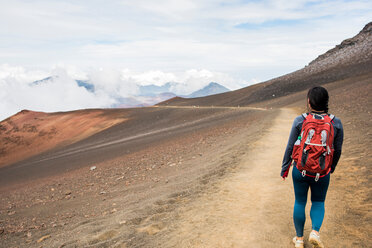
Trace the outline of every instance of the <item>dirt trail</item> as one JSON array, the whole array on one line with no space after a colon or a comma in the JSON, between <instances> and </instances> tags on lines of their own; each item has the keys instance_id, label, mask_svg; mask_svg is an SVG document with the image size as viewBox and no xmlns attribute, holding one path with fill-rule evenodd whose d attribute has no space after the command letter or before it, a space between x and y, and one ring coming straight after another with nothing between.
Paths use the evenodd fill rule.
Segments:
<instances>
[{"instance_id":1,"label":"dirt trail","mask_svg":"<svg viewBox=\"0 0 372 248\"><path fill-rule=\"evenodd\" d=\"M155 105L150 107L157 108L168 108L187 109L193 109L197 108L206 109L238 109L245 110L243 109L258 110L268 110L265 108L256 107L248 106L237 106L239 107L231 106L201 106L197 105L193 106L175 106L159 105Z\"/></svg>"},{"instance_id":2,"label":"dirt trail","mask_svg":"<svg viewBox=\"0 0 372 248\"><path fill-rule=\"evenodd\" d=\"M293 231L292 222L292 208L294 199L291 180L283 182L279 176L281 161L290 130L291 123L296 115L290 109L282 109L278 117L274 120L271 128L261 136L257 133L257 137L262 137L249 147L254 147L246 153L237 167L213 187L208 190L197 200L179 209L179 220L175 225L173 233L165 243L164 247L292 247L290 240ZM242 143L241 150L247 149L248 144Z\"/></svg>"}]
</instances>

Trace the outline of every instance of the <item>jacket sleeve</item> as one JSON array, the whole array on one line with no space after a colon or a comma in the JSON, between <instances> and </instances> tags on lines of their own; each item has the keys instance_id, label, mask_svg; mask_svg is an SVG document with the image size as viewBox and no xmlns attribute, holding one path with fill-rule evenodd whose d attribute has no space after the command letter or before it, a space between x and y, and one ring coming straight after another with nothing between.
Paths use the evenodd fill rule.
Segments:
<instances>
[{"instance_id":1,"label":"jacket sleeve","mask_svg":"<svg viewBox=\"0 0 372 248\"><path fill-rule=\"evenodd\" d=\"M302 125L304 119L303 116L300 116L296 117L292 125L291 131L290 134L282 162L281 177L287 177L291 165L292 159L291 157L293 149L294 144L299 136L301 131Z\"/></svg>"},{"instance_id":2,"label":"jacket sleeve","mask_svg":"<svg viewBox=\"0 0 372 248\"><path fill-rule=\"evenodd\" d=\"M334 122L334 127L337 131L336 135L335 135L333 144L334 150L333 158L331 168L331 173L333 173L334 172L341 155L342 149L343 140L344 134L343 127L341 122L340 119L336 118L335 118Z\"/></svg>"}]
</instances>

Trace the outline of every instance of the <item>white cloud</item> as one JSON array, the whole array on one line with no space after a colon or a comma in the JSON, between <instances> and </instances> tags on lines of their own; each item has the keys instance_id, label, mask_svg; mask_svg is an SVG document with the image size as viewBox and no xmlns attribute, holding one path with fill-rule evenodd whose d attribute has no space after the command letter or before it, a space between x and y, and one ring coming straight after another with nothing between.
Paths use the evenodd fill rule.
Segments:
<instances>
[{"instance_id":1,"label":"white cloud","mask_svg":"<svg viewBox=\"0 0 372 248\"><path fill-rule=\"evenodd\" d=\"M49 73L44 71L38 70L25 70L25 68L21 66L11 66L7 64L1 64L0 67L0 79L5 79L10 78L15 80L19 82L28 82L38 80L45 77L49 76Z\"/></svg>"},{"instance_id":2,"label":"white cloud","mask_svg":"<svg viewBox=\"0 0 372 248\"><path fill-rule=\"evenodd\" d=\"M59 64L52 66L52 70L50 74L53 75L58 75L58 72L61 71L61 72L66 74L70 77L76 80L88 80L88 76L87 72L75 65L70 65L62 63L59 63Z\"/></svg>"},{"instance_id":3,"label":"white cloud","mask_svg":"<svg viewBox=\"0 0 372 248\"><path fill-rule=\"evenodd\" d=\"M1 120L23 109L28 109L36 111L43 111L47 112L64 111L78 109L109 106L114 103L114 99L110 98L107 94L103 94L99 93L95 94L89 92L84 88L77 85L75 81L64 72L64 70L58 69L53 70L54 79L36 84L32 84L36 74L43 75L42 79L46 75L38 72L34 73L26 71L22 68L14 68L7 66L1 66L0 73L1 76L0 81L0 120ZM14 75L11 73L16 70L18 72Z\"/></svg>"},{"instance_id":4,"label":"white cloud","mask_svg":"<svg viewBox=\"0 0 372 248\"><path fill-rule=\"evenodd\" d=\"M135 82L127 78L123 75L121 71L116 70L112 69L105 69L101 68L98 70L92 70L88 76L90 82L95 85L96 92L100 92L108 95L113 98L122 97L127 97L138 93L138 87Z\"/></svg>"},{"instance_id":5,"label":"white cloud","mask_svg":"<svg viewBox=\"0 0 372 248\"><path fill-rule=\"evenodd\" d=\"M178 73L171 73L160 71L152 71L136 72L125 69L120 70L109 68L90 69L86 71L77 70L74 66L55 66L47 71L33 70L27 70L22 67L14 67L7 65L0 65L0 120L1 120L23 109L48 112L63 111L88 108L103 108L110 107L119 103L117 99L131 97L136 98L139 92L139 85L145 85L154 84L160 86L168 82L176 82L172 86L171 91L179 95L184 95L189 94L205 86L211 82L218 82L231 89L236 89L248 85L246 81L233 78L225 73L214 72L203 69L193 69ZM83 87L79 87L75 80L77 79L84 79L89 83L94 85L94 92L90 92ZM50 75L52 79L40 81L36 83L33 82L49 77Z\"/></svg>"},{"instance_id":6,"label":"white cloud","mask_svg":"<svg viewBox=\"0 0 372 248\"><path fill-rule=\"evenodd\" d=\"M124 72L124 77L128 79L126 80L131 80L135 81L139 85L148 85L152 84L155 85L160 86L166 83L167 82L175 82L178 80L175 74L173 73L168 73L158 70L153 70L138 74L133 74L128 70Z\"/></svg>"},{"instance_id":7,"label":"white cloud","mask_svg":"<svg viewBox=\"0 0 372 248\"><path fill-rule=\"evenodd\" d=\"M182 19L182 16L190 14L190 12L198 11L198 5L200 5L198 1L184 0L166 0L158 1L138 0L134 2L130 0L124 0L120 2L125 6L133 8L157 15L161 17L167 17L178 20Z\"/></svg>"}]
</instances>

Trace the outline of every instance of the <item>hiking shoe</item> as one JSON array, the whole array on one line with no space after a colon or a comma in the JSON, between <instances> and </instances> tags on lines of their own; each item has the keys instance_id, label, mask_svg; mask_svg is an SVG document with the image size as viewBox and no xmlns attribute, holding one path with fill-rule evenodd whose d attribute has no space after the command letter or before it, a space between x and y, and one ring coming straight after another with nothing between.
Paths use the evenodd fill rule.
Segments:
<instances>
[{"instance_id":1,"label":"hiking shoe","mask_svg":"<svg viewBox=\"0 0 372 248\"><path fill-rule=\"evenodd\" d=\"M312 244L314 248L324 248L324 246L321 240L320 241L320 236L318 235L313 231L312 231L309 236L309 242Z\"/></svg>"},{"instance_id":2,"label":"hiking shoe","mask_svg":"<svg viewBox=\"0 0 372 248\"><path fill-rule=\"evenodd\" d=\"M297 237L294 237L293 240L294 245L295 243L295 248L304 248L304 241L302 240L298 240Z\"/></svg>"}]
</instances>

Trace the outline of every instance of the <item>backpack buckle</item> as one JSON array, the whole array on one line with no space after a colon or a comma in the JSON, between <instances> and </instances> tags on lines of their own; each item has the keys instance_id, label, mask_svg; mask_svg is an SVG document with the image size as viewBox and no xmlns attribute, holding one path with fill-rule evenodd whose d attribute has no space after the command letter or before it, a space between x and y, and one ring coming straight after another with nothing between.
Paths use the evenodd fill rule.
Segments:
<instances>
[{"instance_id":1,"label":"backpack buckle","mask_svg":"<svg viewBox=\"0 0 372 248\"><path fill-rule=\"evenodd\" d=\"M315 181L317 182L318 181L320 177L320 173L316 173Z\"/></svg>"},{"instance_id":2,"label":"backpack buckle","mask_svg":"<svg viewBox=\"0 0 372 248\"><path fill-rule=\"evenodd\" d=\"M302 176L305 177L306 175L306 170L302 170Z\"/></svg>"},{"instance_id":3,"label":"backpack buckle","mask_svg":"<svg viewBox=\"0 0 372 248\"><path fill-rule=\"evenodd\" d=\"M327 153L328 155L331 154L331 150L329 146L327 146Z\"/></svg>"}]
</instances>

